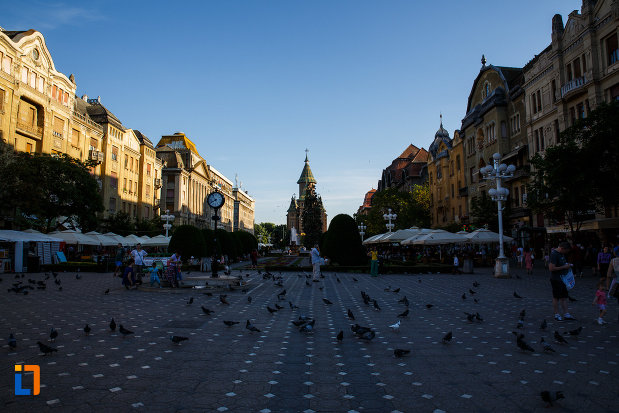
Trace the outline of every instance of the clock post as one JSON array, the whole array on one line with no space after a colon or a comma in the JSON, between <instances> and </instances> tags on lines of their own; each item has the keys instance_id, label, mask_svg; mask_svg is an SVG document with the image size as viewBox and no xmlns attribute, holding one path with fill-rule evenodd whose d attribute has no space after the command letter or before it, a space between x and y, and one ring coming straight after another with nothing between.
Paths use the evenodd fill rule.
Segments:
<instances>
[{"instance_id":1,"label":"clock post","mask_svg":"<svg viewBox=\"0 0 619 413\"><path fill-rule=\"evenodd\" d=\"M217 187L214 192L210 194L207 198L207 202L214 210L214 214L212 218L214 222L214 249L215 247L214 256L212 262L212 277L217 279L218 275L218 267L220 254L218 249L217 238L218 221L220 220L219 209L224 205L225 201L223 194L219 192Z\"/></svg>"}]
</instances>

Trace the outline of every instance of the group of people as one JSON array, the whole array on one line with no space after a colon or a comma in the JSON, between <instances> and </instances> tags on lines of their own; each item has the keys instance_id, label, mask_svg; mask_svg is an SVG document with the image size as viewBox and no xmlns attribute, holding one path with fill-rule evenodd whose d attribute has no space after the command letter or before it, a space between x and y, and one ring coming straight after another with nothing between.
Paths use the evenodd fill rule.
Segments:
<instances>
[{"instance_id":1,"label":"group of people","mask_svg":"<svg viewBox=\"0 0 619 413\"><path fill-rule=\"evenodd\" d=\"M164 274L155 261L153 261L151 266L147 270L144 259L148 254L139 242L134 249L128 252L120 242L116 251L114 277L122 276L122 284L127 290L136 289L138 285L142 284L141 276L147 273L150 275L150 287L157 285L160 289L161 285L160 275L164 275L172 287L178 287L181 280L182 282L181 261L181 255L179 251L175 251L167 263L167 269Z\"/></svg>"}]
</instances>

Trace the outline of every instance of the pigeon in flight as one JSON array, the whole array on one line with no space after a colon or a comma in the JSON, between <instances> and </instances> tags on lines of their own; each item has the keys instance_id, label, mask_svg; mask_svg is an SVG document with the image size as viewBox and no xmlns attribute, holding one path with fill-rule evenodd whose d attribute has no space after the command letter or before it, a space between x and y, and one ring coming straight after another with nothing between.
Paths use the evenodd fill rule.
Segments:
<instances>
[{"instance_id":1,"label":"pigeon in flight","mask_svg":"<svg viewBox=\"0 0 619 413\"><path fill-rule=\"evenodd\" d=\"M44 355L50 354L58 351L57 349L46 345L43 343L39 341L37 343L39 346L41 352L45 354Z\"/></svg>"},{"instance_id":2,"label":"pigeon in flight","mask_svg":"<svg viewBox=\"0 0 619 413\"><path fill-rule=\"evenodd\" d=\"M223 322L226 326L231 327L235 325L235 324L239 324L239 322L234 321L224 320Z\"/></svg>"},{"instance_id":3,"label":"pigeon in flight","mask_svg":"<svg viewBox=\"0 0 619 413\"><path fill-rule=\"evenodd\" d=\"M111 321L109 324L110 329L113 333L116 329L116 325L117 326L115 321L113 317Z\"/></svg>"},{"instance_id":4,"label":"pigeon in flight","mask_svg":"<svg viewBox=\"0 0 619 413\"><path fill-rule=\"evenodd\" d=\"M172 335L171 337L170 335L170 339L173 343L177 344L180 344L181 342L190 339L187 337Z\"/></svg>"},{"instance_id":5,"label":"pigeon in flight","mask_svg":"<svg viewBox=\"0 0 619 413\"><path fill-rule=\"evenodd\" d=\"M410 353L410 350L404 349L394 349L394 356L397 358L401 358L401 357Z\"/></svg>"}]
</instances>

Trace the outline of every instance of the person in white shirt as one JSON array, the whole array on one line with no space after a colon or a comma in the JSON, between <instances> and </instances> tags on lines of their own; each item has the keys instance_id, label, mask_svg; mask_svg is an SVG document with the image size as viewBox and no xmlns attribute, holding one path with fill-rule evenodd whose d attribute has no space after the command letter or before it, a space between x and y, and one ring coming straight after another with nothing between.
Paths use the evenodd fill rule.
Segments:
<instances>
[{"instance_id":1,"label":"person in white shirt","mask_svg":"<svg viewBox=\"0 0 619 413\"><path fill-rule=\"evenodd\" d=\"M143 250L140 243L136 244L136 249L132 250L130 254L134 260L134 266L136 269L136 273L141 273L144 265L145 265L144 261L144 257L149 254L144 250Z\"/></svg>"},{"instance_id":2,"label":"person in white shirt","mask_svg":"<svg viewBox=\"0 0 619 413\"><path fill-rule=\"evenodd\" d=\"M318 244L315 244L313 248L311 249L310 256L313 269L313 281L318 282L318 278L320 274L320 266L321 260L319 248Z\"/></svg>"}]
</instances>

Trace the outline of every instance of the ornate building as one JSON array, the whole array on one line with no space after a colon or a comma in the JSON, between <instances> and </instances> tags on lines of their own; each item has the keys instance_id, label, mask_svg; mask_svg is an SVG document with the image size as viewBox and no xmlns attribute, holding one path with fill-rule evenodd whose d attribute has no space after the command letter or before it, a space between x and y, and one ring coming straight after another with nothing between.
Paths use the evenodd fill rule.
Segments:
<instances>
[{"instance_id":1,"label":"ornate building","mask_svg":"<svg viewBox=\"0 0 619 413\"><path fill-rule=\"evenodd\" d=\"M580 14L577 10L569 14L565 27L561 15L557 14L552 18L551 44L532 59L523 69L527 111L523 126L526 130L530 155L544 152L546 148L557 143L560 132L573 125L576 120L585 117L601 103L619 99L619 2L611 0L583 0ZM619 228L617 209L609 208L602 213L591 212L590 219L583 224L582 230L595 230L609 228ZM539 227L549 226L549 232L565 232L564 226L550 221L540 213L534 217L532 224Z\"/></svg>"},{"instance_id":2,"label":"ornate building","mask_svg":"<svg viewBox=\"0 0 619 413\"><path fill-rule=\"evenodd\" d=\"M369 212L372 206L372 199L377 190L373 188L365 194L363 204L358 208L357 215L367 215Z\"/></svg>"},{"instance_id":3,"label":"ornate building","mask_svg":"<svg viewBox=\"0 0 619 413\"><path fill-rule=\"evenodd\" d=\"M377 191L381 191L390 188L396 188L402 191L411 191L414 184L423 184L425 181L422 172L423 167L427 164L428 152L422 148L420 149L415 146L410 144L401 155L394 159L391 164L383 170L381 178L378 183Z\"/></svg>"},{"instance_id":4,"label":"ornate building","mask_svg":"<svg viewBox=\"0 0 619 413\"><path fill-rule=\"evenodd\" d=\"M287 229L290 230L294 228L299 234L303 232L303 226L302 219L304 202L306 190L308 188L315 188L317 182L313 175L309 165L309 161L306 154L305 164L300 177L297 182L299 186L299 196L298 200L293 194L287 213ZM322 214L322 223L323 227L322 232L327 232L327 214L323 207ZM320 204L322 202L319 195Z\"/></svg>"},{"instance_id":5,"label":"ornate building","mask_svg":"<svg viewBox=\"0 0 619 413\"><path fill-rule=\"evenodd\" d=\"M449 133L443 128L442 115L440 126L429 149L427 165L428 173L428 180L431 196L431 205L432 227L438 227L461 222L467 219L468 215L467 199L465 190L460 190L466 186L463 152L463 143L458 130L454 131L454 139L449 138Z\"/></svg>"}]
</instances>

